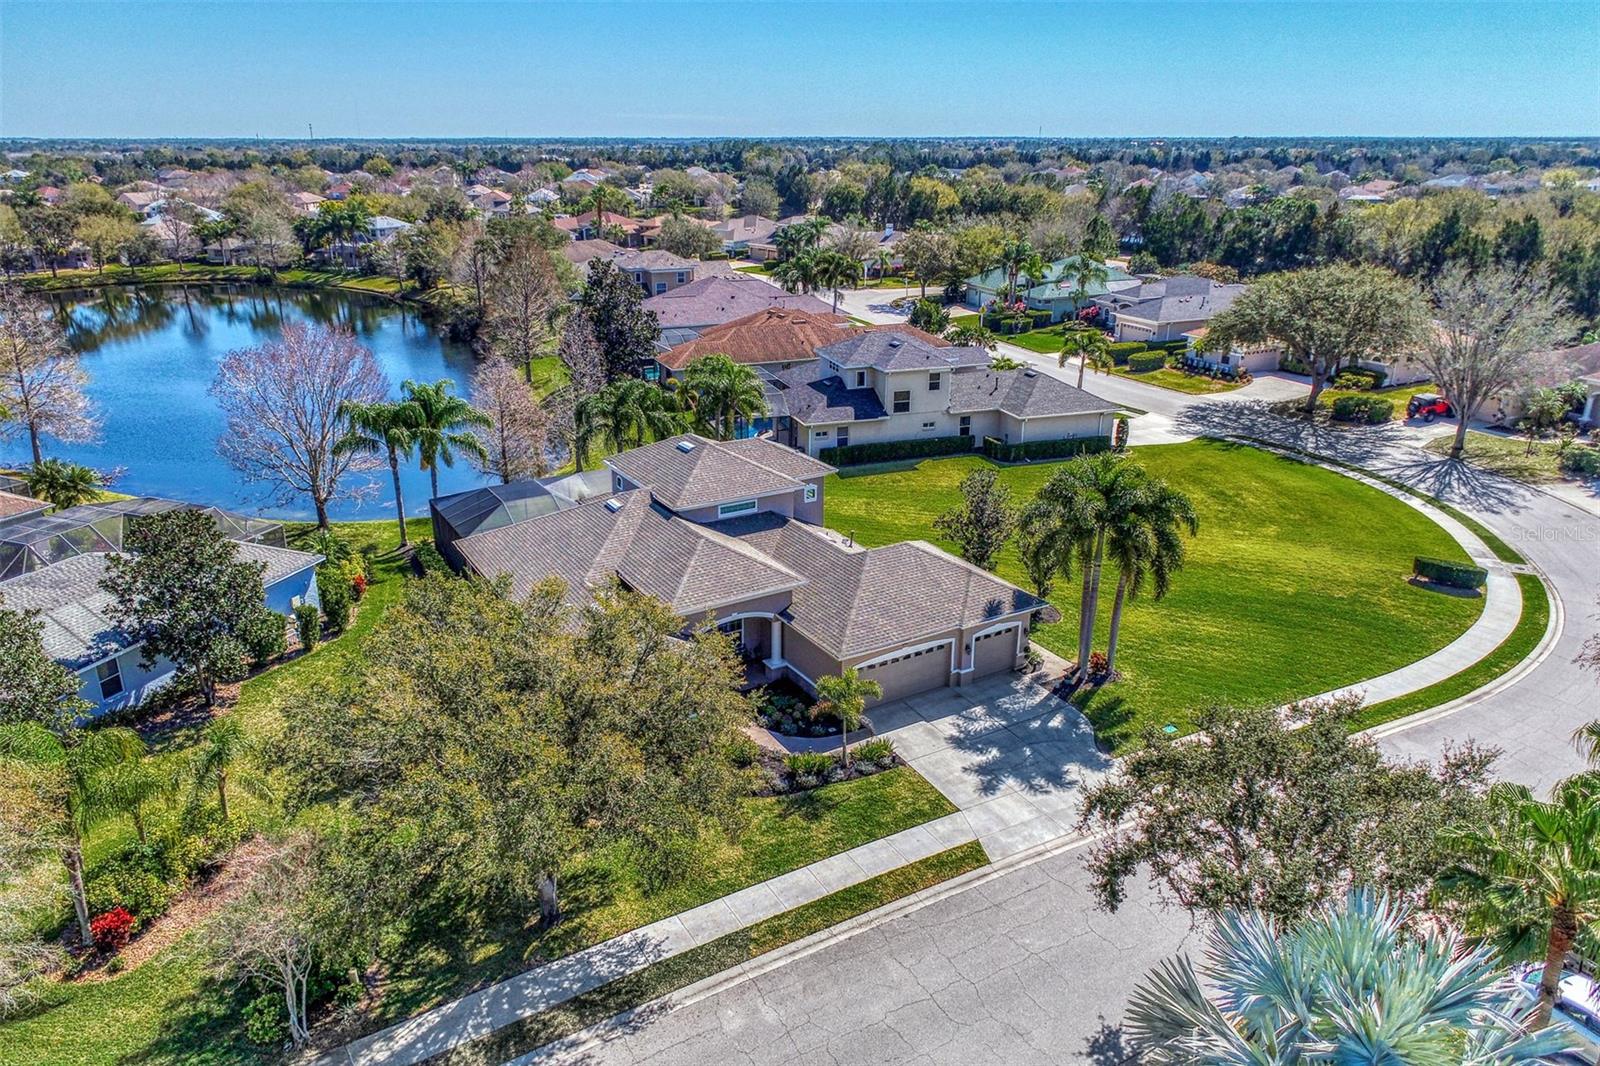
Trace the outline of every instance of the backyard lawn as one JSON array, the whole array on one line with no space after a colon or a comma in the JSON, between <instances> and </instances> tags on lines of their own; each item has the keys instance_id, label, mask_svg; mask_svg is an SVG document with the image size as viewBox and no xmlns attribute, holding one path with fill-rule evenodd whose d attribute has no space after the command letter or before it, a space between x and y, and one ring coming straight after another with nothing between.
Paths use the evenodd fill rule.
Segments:
<instances>
[{"instance_id":1,"label":"backyard lawn","mask_svg":"<svg viewBox=\"0 0 1600 1066\"><path fill-rule=\"evenodd\" d=\"M1399 501L1339 474L1240 445L1198 441L1134 449L1133 457L1189 495L1200 516L1201 534L1191 543L1189 562L1164 602L1135 601L1126 609L1118 664L1124 679L1091 694L1082 706L1103 739L1120 747L1135 739L1142 728L1170 723L1187 731L1195 710L1217 703L1261 704L1282 702L1375 677L1442 648L1468 627L1481 609L1481 601L1449 596L1409 584L1413 555L1466 559L1459 546L1432 521ZM829 477L826 523L870 546L911 538L933 539L931 520L956 502L960 478L988 461L974 456L870 468ZM1051 595L1064 621L1039 627L1034 636L1041 645L1069 659L1076 657L1077 583L1065 583ZM1059 463L1000 467L1000 478L1021 502L1031 497ZM1001 576L1028 587L1013 547L1006 550L997 569ZM1103 603L1108 614L1116 573L1109 566ZM1103 650L1106 619L1102 618L1095 645Z\"/></svg>"}]
</instances>

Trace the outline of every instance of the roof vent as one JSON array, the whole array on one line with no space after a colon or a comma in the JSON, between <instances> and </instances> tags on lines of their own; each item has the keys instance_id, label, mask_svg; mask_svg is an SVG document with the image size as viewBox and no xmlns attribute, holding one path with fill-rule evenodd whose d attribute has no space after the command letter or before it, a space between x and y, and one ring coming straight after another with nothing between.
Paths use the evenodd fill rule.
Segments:
<instances>
[{"instance_id":1,"label":"roof vent","mask_svg":"<svg viewBox=\"0 0 1600 1066\"><path fill-rule=\"evenodd\" d=\"M623 506L623 501L617 497L613 497L606 500L604 504L607 510L613 513L619 512Z\"/></svg>"},{"instance_id":2,"label":"roof vent","mask_svg":"<svg viewBox=\"0 0 1600 1066\"><path fill-rule=\"evenodd\" d=\"M1032 378L1037 376L1037 371L1033 369L1024 369L1024 377Z\"/></svg>"},{"instance_id":3,"label":"roof vent","mask_svg":"<svg viewBox=\"0 0 1600 1066\"><path fill-rule=\"evenodd\" d=\"M896 337L891 339L887 342L889 347L893 348L897 348L901 346L903 342L900 338Z\"/></svg>"},{"instance_id":4,"label":"roof vent","mask_svg":"<svg viewBox=\"0 0 1600 1066\"><path fill-rule=\"evenodd\" d=\"M675 447L681 452L688 453L694 450L695 446L694 442L686 439L678 441Z\"/></svg>"}]
</instances>

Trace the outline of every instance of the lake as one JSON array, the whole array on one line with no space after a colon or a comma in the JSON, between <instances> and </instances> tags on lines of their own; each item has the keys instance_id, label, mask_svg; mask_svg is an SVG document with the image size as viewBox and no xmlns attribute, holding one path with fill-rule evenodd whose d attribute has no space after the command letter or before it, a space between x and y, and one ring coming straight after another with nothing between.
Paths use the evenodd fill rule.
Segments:
<instances>
[{"instance_id":1,"label":"lake","mask_svg":"<svg viewBox=\"0 0 1600 1066\"><path fill-rule=\"evenodd\" d=\"M269 499L263 486L245 483L218 455L215 444L227 427L208 390L225 353L276 339L286 322L312 322L349 328L371 350L397 396L401 381L451 379L465 397L475 361L469 347L440 338L415 312L379 297L337 290L303 290L243 285L219 286L112 287L59 297L55 306L90 378L88 390L104 422L99 443L69 446L46 438L44 454L121 474L112 487L119 492L214 504L233 510L289 518L314 518L308 500L281 505ZM335 501L329 512L338 519L393 517L392 483L386 465L373 475L379 492L362 502ZM409 514L426 515L430 481L413 460L401 472ZM459 455L455 468L440 467L440 492L447 493L488 483ZM25 465L29 457L25 438L0 444L0 466Z\"/></svg>"}]
</instances>

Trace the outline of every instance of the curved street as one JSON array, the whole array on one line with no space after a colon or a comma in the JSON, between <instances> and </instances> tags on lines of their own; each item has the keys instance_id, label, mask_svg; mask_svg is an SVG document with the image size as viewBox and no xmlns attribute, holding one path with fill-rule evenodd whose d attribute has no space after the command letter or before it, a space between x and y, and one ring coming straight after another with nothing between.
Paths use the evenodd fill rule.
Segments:
<instances>
[{"instance_id":1,"label":"curved street","mask_svg":"<svg viewBox=\"0 0 1600 1066\"><path fill-rule=\"evenodd\" d=\"M1023 855L955 885L781 951L575 1038L517 1060L616 1064L781 1063L1117 1063L1129 1059L1118 1028L1124 1005L1143 975L1160 960L1189 947L1194 931L1182 911L1164 909L1144 887L1113 915L1095 910L1078 846ZM1499 683L1447 706L1379 729L1379 743L1395 756L1430 759L1469 738L1502 750L1498 774L1542 790L1584 764L1569 740L1574 727L1600 715L1600 678L1574 663L1584 639L1597 631L1597 591L1600 587L1600 510L1421 451L1415 432L1401 425L1332 431L1277 417L1262 403L1289 395L1290 380L1267 375L1248 388L1220 396L1194 397L1118 378L1090 375L1086 388L1151 414L1134 421L1134 445L1210 435L1248 436L1340 459L1425 491L1482 520L1546 576L1552 592L1554 639ZM873 293L845 293L844 310L877 322L896 318ZM1007 344L1007 353L1073 382L1077 371Z\"/></svg>"}]
</instances>

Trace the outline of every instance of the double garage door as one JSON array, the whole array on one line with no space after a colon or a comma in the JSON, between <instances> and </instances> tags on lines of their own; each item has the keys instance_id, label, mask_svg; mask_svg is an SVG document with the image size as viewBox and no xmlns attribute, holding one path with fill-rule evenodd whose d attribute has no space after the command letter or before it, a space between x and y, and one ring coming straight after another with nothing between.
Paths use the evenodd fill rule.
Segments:
<instances>
[{"instance_id":1,"label":"double garage door","mask_svg":"<svg viewBox=\"0 0 1600 1066\"><path fill-rule=\"evenodd\" d=\"M893 700L949 685L952 642L946 642L932 647L912 652L860 668L860 677L878 682L883 691L883 701ZM1012 669L1015 662L1018 633L1017 627L1010 627L976 638L973 649L973 669L969 677L976 678Z\"/></svg>"}]
</instances>

